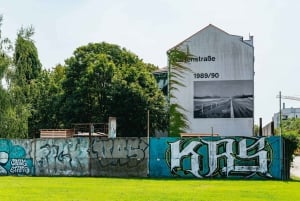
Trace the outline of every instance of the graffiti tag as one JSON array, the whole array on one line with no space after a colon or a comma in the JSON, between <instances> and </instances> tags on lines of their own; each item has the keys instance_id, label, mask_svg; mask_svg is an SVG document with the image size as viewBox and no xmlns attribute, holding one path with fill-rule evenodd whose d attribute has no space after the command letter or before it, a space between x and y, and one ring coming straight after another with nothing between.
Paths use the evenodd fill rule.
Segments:
<instances>
[{"instance_id":1,"label":"graffiti tag","mask_svg":"<svg viewBox=\"0 0 300 201\"><path fill-rule=\"evenodd\" d=\"M271 151L266 144L265 138L261 138L256 140L245 138L239 141L232 139L223 139L215 141L208 141L200 139L198 140L179 140L175 142L169 143L169 151L167 151L167 161L170 167L172 174L179 175L183 172L185 174L191 174L199 178L219 175L227 177L230 175L245 176L251 176L255 174L259 174L268 177L272 177L268 172L268 164L270 160Z\"/></svg>"},{"instance_id":2,"label":"graffiti tag","mask_svg":"<svg viewBox=\"0 0 300 201\"><path fill-rule=\"evenodd\" d=\"M101 167L118 166L126 166L130 168L138 166L141 163L146 159L148 148L148 143L143 140L139 138L135 139L119 139L97 140L94 141L92 147L92 154L95 155L98 160Z\"/></svg>"}]
</instances>

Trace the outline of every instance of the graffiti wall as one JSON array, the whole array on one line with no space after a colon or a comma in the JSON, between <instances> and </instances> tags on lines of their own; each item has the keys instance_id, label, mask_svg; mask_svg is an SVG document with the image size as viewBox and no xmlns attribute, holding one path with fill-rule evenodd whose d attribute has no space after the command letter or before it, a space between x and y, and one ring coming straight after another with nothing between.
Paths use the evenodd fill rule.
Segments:
<instances>
[{"instance_id":1,"label":"graffiti wall","mask_svg":"<svg viewBox=\"0 0 300 201\"><path fill-rule=\"evenodd\" d=\"M239 137L206 137L202 138L152 138L150 142L150 177L186 177L209 178L215 177L220 178L262 178L281 179L282 164L280 160L280 138L278 137L259 138Z\"/></svg>"},{"instance_id":2,"label":"graffiti wall","mask_svg":"<svg viewBox=\"0 0 300 201\"><path fill-rule=\"evenodd\" d=\"M102 139L96 138L92 141L91 164L91 176L107 176L130 177L146 177L148 168L148 144L146 138L124 138Z\"/></svg>"},{"instance_id":3,"label":"graffiti wall","mask_svg":"<svg viewBox=\"0 0 300 201\"><path fill-rule=\"evenodd\" d=\"M33 146L32 148L33 141L31 140L14 140L0 139L0 175L30 175L34 174L34 169L33 160L31 156L30 156L33 152Z\"/></svg>"},{"instance_id":4,"label":"graffiti wall","mask_svg":"<svg viewBox=\"0 0 300 201\"><path fill-rule=\"evenodd\" d=\"M94 138L91 139L87 138L67 138L65 139L47 139L25 140L18 140L0 139L0 175L23 175L46 176L101 176L124 177L147 177L148 169L148 143L146 138L116 138L112 139Z\"/></svg>"},{"instance_id":5,"label":"graffiti wall","mask_svg":"<svg viewBox=\"0 0 300 201\"><path fill-rule=\"evenodd\" d=\"M44 176L100 176L123 177L185 177L208 178L256 178L281 179L283 172L281 152L281 138L277 137L264 137L260 138L238 137L205 137L203 138L150 138L150 145L147 138L116 138L112 139L94 138L41 139L29 140L18 140L0 139L0 175L21 175Z\"/></svg>"},{"instance_id":6,"label":"graffiti wall","mask_svg":"<svg viewBox=\"0 0 300 201\"><path fill-rule=\"evenodd\" d=\"M89 175L89 171L88 167L89 161L89 153L88 155L89 142L87 138L69 138L65 139L40 139L36 140L35 154L31 157L35 159L35 175L40 176L62 176L60 175L69 176L85 176Z\"/></svg>"}]
</instances>

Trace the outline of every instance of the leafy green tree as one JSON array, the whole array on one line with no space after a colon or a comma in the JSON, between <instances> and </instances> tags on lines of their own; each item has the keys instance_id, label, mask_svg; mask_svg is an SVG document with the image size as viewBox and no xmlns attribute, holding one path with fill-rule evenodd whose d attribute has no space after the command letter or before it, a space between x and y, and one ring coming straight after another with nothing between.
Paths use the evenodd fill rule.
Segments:
<instances>
[{"instance_id":1,"label":"leafy green tree","mask_svg":"<svg viewBox=\"0 0 300 201\"><path fill-rule=\"evenodd\" d=\"M1 29L3 18L1 14L0 17L0 137L6 137L7 133L7 128L8 126L6 122L7 122L7 116L9 104L9 95L6 88L3 86L2 82L4 79L11 61L7 53L11 48L11 43L8 38L2 37L2 34Z\"/></svg>"},{"instance_id":2,"label":"leafy green tree","mask_svg":"<svg viewBox=\"0 0 300 201\"><path fill-rule=\"evenodd\" d=\"M65 77L65 67L61 65L57 65L53 70L42 70L40 74L31 85L32 106L31 121L31 126L32 132L36 138L39 136L39 129L50 129L65 128L62 122L61 111L61 98L63 94L62 83Z\"/></svg>"},{"instance_id":3,"label":"leafy green tree","mask_svg":"<svg viewBox=\"0 0 300 201\"><path fill-rule=\"evenodd\" d=\"M290 118L286 120L283 120L282 123L282 133L292 133L300 136L300 119L296 118Z\"/></svg>"},{"instance_id":4,"label":"leafy green tree","mask_svg":"<svg viewBox=\"0 0 300 201\"><path fill-rule=\"evenodd\" d=\"M42 66L39 60L38 56L38 52L33 40L30 38L34 35L34 31L33 27L24 28L22 27L19 31L17 35L16 44L15 42L14 61L14 67L15 65L13 80L14 78L14 83L21 87L25 89L24 94L28 99L30 95L30 82L38 77L41 71Z\"/></svg>"},{"instance_id":5,"label":"leafy green tree","mask_svg":"<svg viewBox=\"0 0 300 201\"><path fill-rule=\"evenodd\" d=\"M160 90L158 90L155 79L151 72L147 71L144 64L139 63L131 66L123 66L116 74L113 81L113 85L112 98L110 107L112 116L117 116L118 126L119 124L118 131L121 136L146 136L147 130L147 110L149 110L150 116L149 115L150 123L150 135L154 135L156 130L165 131L167 127L167 114L165 98Z\"/></svg>"},{"instance_id":6,"label":"leafy green tree","mask_svg":"<svg viewBox=\"0 0 300 201\"><path fill-rule=\"evenodd\" d=\"M63 101L64 99L64 117L66 125L71 126L70 124L75 123L102 122L107 121L108 114L107 113L107 106L108 98L107 94L110 90L112 78L115 66L114 62L110 58L114 58L116 63L121 62L122 57L119 56L120 52L117 52L118 49L113 45L110 49L108 44L105 43L101 44L91 44L75 49L74 56L66 60L66 78L63 84L64 94Z\"/></svg>"},{"instance_id":7,"label":"leafy green tree","mask_svg":"<svg viewBox=\"0 0 300 201\"><path fill-rule=\"evenodd\" d=\"M185 86L181 81L181 80L184 76L185 73L190 71L190 69L185 66L184 63L192 55L190 55L188 50L186 51L183 50L179 47L175 47L167 52L168 57L169 69L168 77L169 83L168 90L169 90L168 94L169 104L169 136L174 136L176 137L180 135L180 133L185 132L185 130L189 128L188 124L188 120L184 113L187 110L180 105L175 101L170 102L171 99L175 100L177 98L173 95L174 91L178 90L178 87L185 87Z\"/></svg>"},{"instance_id":8,"label":"leafy green tree","mask_svg":"<svg viewBox=\"0 0 300 201\"><path fill-rule=\"evenodd\" d=\"M70 123L107 122L109 116L113 116L117 117L117 130L118 136L146 136L147 124L147 110L150 110L152 122L151 126L152 130L158 129L162 129L165 117L165 106L164 97L157 87L155 80L151 72L155 66L143 63L136 55L119 46L102 42L104 43L93 43L77 48L72 57L66 60L66 78L63 84L64 95L62 105L64 109L64 115L65 125L70 126Z\"/></svg>"},{"instance_id":9,"label":"leafy green tree","mask_svg":"<svg viewBox=\"0 0 300 201\"><path fill-rule=\"evenodd\" d=\"M9 114L16 128L10 132L11 137L17 137L22 138L33 137L33 128L32 130L33 123L31 118L33 112L32 101L32 89L36 78L38 77L41 70L41 64L39 60L38 55L37 49L34 44L34 42L31 38L35 32L32 26L28 28L22 28L19 30L15 44L13 59L13 63L12 68L10 72L10 77L9 90L11 106Z\"/></svg>"},{"instance_id":10,"label":"leafy green tree","mask_svg":"<svg viewBox=\"0 0 300 201\"><path fill-rule=\"evenodd\" d=\"M289 118L291 119L284 120L281 125L282 131L282 136L284 140L284 147L283 145L284 151L284 161L285 171L287 171L283 174L287 176L287 180L290 176L290 170L291 164L293 160L295 152L298 148L299 151L300 143L300 119L294 118ZM275 133L279 135L279 129L276 129Z\"/></svg>"}]
</instances>

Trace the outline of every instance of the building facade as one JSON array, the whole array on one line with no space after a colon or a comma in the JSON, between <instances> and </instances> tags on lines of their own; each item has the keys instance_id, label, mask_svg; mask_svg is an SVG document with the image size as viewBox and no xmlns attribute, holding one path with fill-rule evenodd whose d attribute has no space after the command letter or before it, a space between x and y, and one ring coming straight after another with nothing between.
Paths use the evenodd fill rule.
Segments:
<instances>
[{"instance_id":1,"label":"building facade","mask_svg":"<svg viewBox=\"0 0 300 201\"><path fill-rule=\"evenodd\" d=\"M171 103L177 103L185 109L184 113L188 119L189 125L188 133L195 134L208 134L213 133L222 136L253 136L254 114L254 56L253 37L249 36L249 40L244 40L241 36L231 35L211 24L206 27L174 47L187 52L192 55L188 60L183 63L189 70L182 74L182 78L175 78L185 86L178 86L178 90L173 92L174 97L170 99ZM169 72L173 73L173 68L169 64Z\"/></svg>"},{"instance_id":2,"label":"building facade","mask_svg":"<svg viewBox=\"0 0 300 201\"><path fill-rule=\"evenodd\" d=\"M300 118L300 108L286 108L284 107L281 111L281 120L283 121L288 119L299 118ZM278 112L274 114L273 119L274 123L274 127L275 129L280 127L280 113Z\"/></svg>"}]
</instances>

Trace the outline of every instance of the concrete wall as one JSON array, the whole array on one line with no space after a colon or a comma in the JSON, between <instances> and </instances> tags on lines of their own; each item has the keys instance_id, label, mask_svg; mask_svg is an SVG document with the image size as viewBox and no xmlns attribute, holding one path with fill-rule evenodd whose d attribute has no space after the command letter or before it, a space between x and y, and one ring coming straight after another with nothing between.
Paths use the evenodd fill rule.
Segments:
<instances>
[{"instance_id":1,"label":"concrete wall","mask_svg":"<svg viewBox=\"0 0 300 201\"><path fill-rule=\"evenodd\" d=\"M259 178L278 179L282 178L281 148L280 147L281 141L279 137L248 138L246 137L206 137L202 138L150 138L150 149L147 138L124 138L108 139L92 138L91 141L87 138L51 139L19 140L0 139L0 175L21 175L44 176L98 176L121 177L186 177L209 178L213 177L230 178Z\"/></svg>"},{"instance_id":2,"label":"concrete wall","mask_svg":"<svg viewBox=\"0 0 300 201\"><path fill-rule=\"evenodd\" d=\"M106 176L129 177L146 177L148 168L148 144L146 138L126 138L104 139L95 138L92 142L91 159L91 176Z\"/></svg>"},{"instance_id":3,"label":"concrete wall","mask_svg":"<svg viewBox=\"0 0 300 201\"><path fill-rule=\"evenodd\" d=\"M47 139L25 140L18 140L0 139L0 175L22 175L45 176L105 176L128 177L146 177L148 170L148 144L146 138L128 138L106 139L92 138L90 143L89 138L68 138L66 139Z\"/></svg>"},{"instance_id":4,"label":"concrete wall","mask_svg":"<svg viewBox=\"0 0 300 201\"><path fill-rule=\"evenodd\" d=\"M257 178L280 179L282 172L280 141L280 137L258 138L236 137L228 137L224 138L216 137L206 137L202 138L152 138L150 142L150 177L186 177L209 178L213 177L226 178Z\"/></svg>"},{"instance_id":5,"label":"concrete wall","mask_svg":"<svg viewBox=\"0 0 300 201\"><path fill-rule=\"evenodd\" d=\"M34 162L32 156L34 152L33 147L34 141L30 140L16 140L0 139L0 175L33 175L34 173Z\"/></svg>"},{"instance_id":6,"label":"concrete wall","mask_svg":"<svg viewBox=\"0 0 300 201\"><path fill-rule=\"evenodd\" d=\"M59 176L63 175L72 176L89 176L89 153L88 155L89 143L88 138L68 138L66 139L39 139L35 141L35 155L31 155L35 162L35 175L40 176Z\"/></svg>"}]
</instances>

